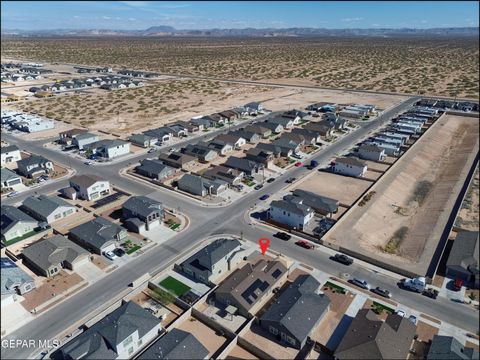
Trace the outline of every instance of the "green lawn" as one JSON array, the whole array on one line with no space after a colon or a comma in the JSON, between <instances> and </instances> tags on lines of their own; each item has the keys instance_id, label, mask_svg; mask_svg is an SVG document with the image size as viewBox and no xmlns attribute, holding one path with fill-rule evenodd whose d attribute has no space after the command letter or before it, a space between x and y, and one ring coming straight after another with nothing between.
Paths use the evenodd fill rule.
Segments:
<instances>
[{"instance_id":1,"label":"green lawn","mask_svg":"<svg viewBox=\"0 0 480 360\"><path fill-rule=\"evenodd\" d=\"M184 294L190 290L190 287L189 287L181 282L170 276L168 276L168 277L160 282L159 285L168 290L177 296L180 296Z\"/></svg>"}]
</instances>

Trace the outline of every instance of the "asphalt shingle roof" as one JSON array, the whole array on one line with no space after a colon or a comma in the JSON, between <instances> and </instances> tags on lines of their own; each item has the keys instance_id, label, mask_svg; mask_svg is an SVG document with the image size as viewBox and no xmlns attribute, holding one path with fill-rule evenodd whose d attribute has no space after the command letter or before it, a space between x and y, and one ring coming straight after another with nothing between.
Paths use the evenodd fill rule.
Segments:
<instances>
[{"instance_id":1,"label":"asphalt shingle roof","mask_svg":"<svg viewBox=\"0 0 480 360\"><path fill-rule=\"evenodd\" d=\"M96 248L100 248L107 242L116 239L119 233L126 230L122 227L102 217L99 217L71 229L70 233L83 241L96 247Z\"/></svg>"},{"instance_id":2,"label":"asphalt shingle roof","mask_svg":"<svg viewBox=\"0 0 480 360\"><path fill-rule=\"evenodd\" d=\"M479 263L479 232L469 231L463 231L459 232L453 243L451 251L446 264L447 267L456 266L461 267L465 269L471 269L473 272L476 267L478 273Z\"/></svg>"},{"instance_id":3,"label":"asphalt shingle roof","mask_svg":"<svg viewBox=\"0 0 480 360\"><path fill-rule=\"evenodd\" d=\"M3 235L7 231L13 226L19 222L27 222L38 223L38 221L33 218L15 207L7 205L3 205L1 208L1 231Z\"/></svg>"},{"instance_id":4,"label":"asphalt shingle roof","mask_svg":"<svg viewBox=\"0 0 480 360\"><path fill-rule=\"evenodd\" d=\"M426 358L428 360L464 360L479 359L479 352L472 348L465 347L455 338L450 336L446 336L434 335L429 351Z\"/></svg>"},{"instance_id":5,"label":"asphalt shingle roof","mask_svg":"<svg viewBox=\"0 0 480 360\"><path fill-rule=\"evenodd\" d=\"M1 257L1 274L0 278L1 282L1 295L16 293L14 286L17 284L22 284L28 282L33 283L33 279L25 272L21 269L10 259L6 257Z\"/></svg>"},{"instance_id":6,"label":"asphalt shingle roof","mask_svg":"<svg viewBox=\"0 0 480 360\"><path fill-rule=\"evenodd\" d=\"M2 154L7 153L14 151L15 151L19 150L18 146L14 145L8 145L10 146L1 147L1 152Z\"/></svg>"},{"instance_id":7,"label":"asphalt shingle roof","mask_svg":"<svg viewBox=\"0 0 480 360\"><path fill-rule=\"evenodd\" d=\"M162 212L163 210L162 203L152 199L145 196L132 196L123 204L123 208L129 210L133 213L137 214L144 218L148 217L153 211L158 211Z\"/></svg>"},{"instance_id":8,"label":"asphalt shingle roof","mask_svg":"<svg viewBox=\"0 0 480 360\"><path fill-rule=\"evenodd\" d=\"M41 215L39 216L47 217L53 213L57 208L62 207L74 207L74 206L61 199L56 196L47 196L42 194L38 196L31 196L25 199L22 204L21 209L29 210L34 213Z\"/></svg>"}]
</instances>

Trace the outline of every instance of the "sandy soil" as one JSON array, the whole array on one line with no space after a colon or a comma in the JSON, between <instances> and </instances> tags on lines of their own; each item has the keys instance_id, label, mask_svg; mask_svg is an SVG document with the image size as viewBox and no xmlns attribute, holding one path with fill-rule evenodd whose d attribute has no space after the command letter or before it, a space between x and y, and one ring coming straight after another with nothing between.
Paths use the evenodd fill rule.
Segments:
<instances>
[{"instance_id":1,"label":"sandy soil","mask_svg":"<svg viewBox=\"0 0 480 360\"><path fill-rule=\"evenodd\" d=\"M462 207L456 220L455 224L460 227L466 230L479 231L479 170L477 166L476 173L464 200L462 204Z\"/></svg>"},{"instance_id":2,"label":"sandy soil","mask_svg":"<svg viewBox=\"0 0 480 360\"><path fill-rule=\"evenodd\" d=\"M372 185L372 183L368 181L351 177L343 176L325 172L316 172L313 176L309 177L304 181L296 184L295 189L298 188L316 193L320 195L329 197L340 200L338 202L348 205L352 205L366 189Z\"/></svg>"},{"instance_id":3,"label":"sandy soil","mask_svg":"<svg viewBox=\"0 0 480 360\"><path fill-rule=\"evenodd\" d=\"M478 138L479 132L478 119L444 114L421 138L372 189L377 192L364 207L355 207L324 237L325 241L360 252L364 254L419 273L426 271L431 256L436 247L445 223L468 170L478 149ZM431 185L431 189L420 204L414 199L417 187L420 181L428 181ZM401 234L401 229L405 229L407 233Z\"/></svg>"},{"instance_id":4,"label":"sandy soil","mask_svg":"<svg viewBox=\"0 0 480 360\"><path fill-rule=\"evenodd\" d=\"M257 359L259 358L246 350L242 347L238 345L234 345L236 346L230 351L226 358L227 359Z\"/></svg>"}]
</instances>

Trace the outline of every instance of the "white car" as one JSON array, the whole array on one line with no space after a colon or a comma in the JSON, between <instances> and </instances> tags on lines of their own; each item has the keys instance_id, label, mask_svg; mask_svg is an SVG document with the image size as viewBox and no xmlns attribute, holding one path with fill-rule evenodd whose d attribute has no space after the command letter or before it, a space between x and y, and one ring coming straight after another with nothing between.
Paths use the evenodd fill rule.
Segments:
<instances>
[{"instance_id":1,"label":"white car","mask_svg":"<svg viewBox=\"0 0 480 360\"><path fill-rule=\"evenodd\" d=\"M409 319L415 326L417 323L417 317L414 315L410 315L409 318Z\"/></svg>"},{"instance_id":2,"label":"white car","mask_svg":"<svg viewBox=\"0 0 480 360\"><path fill-rule=\"evenodd\" d=\"M106 251L108 252L104 252L103 255L108 258L108 259L113 261L113 260L117 258L117 254L116 256L112 251Z\"/></svg>"},{"instance_id":3,"label":"white car","mask_svg":"<svg viewBox=\"0 0 480 360\"><path fill-rule=\"evenodd\" d=\"M400 309L397 309L395 312L396 314L402 317L405 317L406 315L405 311Z\"/></svg>"},{"instance_id":4,"label":"white car","mask_svg":"<svg viewBox=\"0 0 480 360\"><path fill-rule=\"evenodd\" d=\"M14 191L10 193L6 196L9 197L13 197L18 195L19 193L18 191Z\"/></svg>"}]
</instances>

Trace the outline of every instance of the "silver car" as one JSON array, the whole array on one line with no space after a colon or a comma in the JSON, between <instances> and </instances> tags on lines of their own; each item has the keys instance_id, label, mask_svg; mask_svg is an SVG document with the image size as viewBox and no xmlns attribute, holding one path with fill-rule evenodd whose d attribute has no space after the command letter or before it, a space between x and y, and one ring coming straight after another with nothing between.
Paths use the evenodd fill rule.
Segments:
<instances>
[{"instance_id":1,"label":"silver car","mask_svg":"<svg viewBox=\"0 0 480 360\"><path fill-rule=\"evenodd\" d=\"M367 281L362 279L354 278L351 282L351 283L360 287L367 290L370 290L370 286Z\"/></svg>"}]
</instances>

